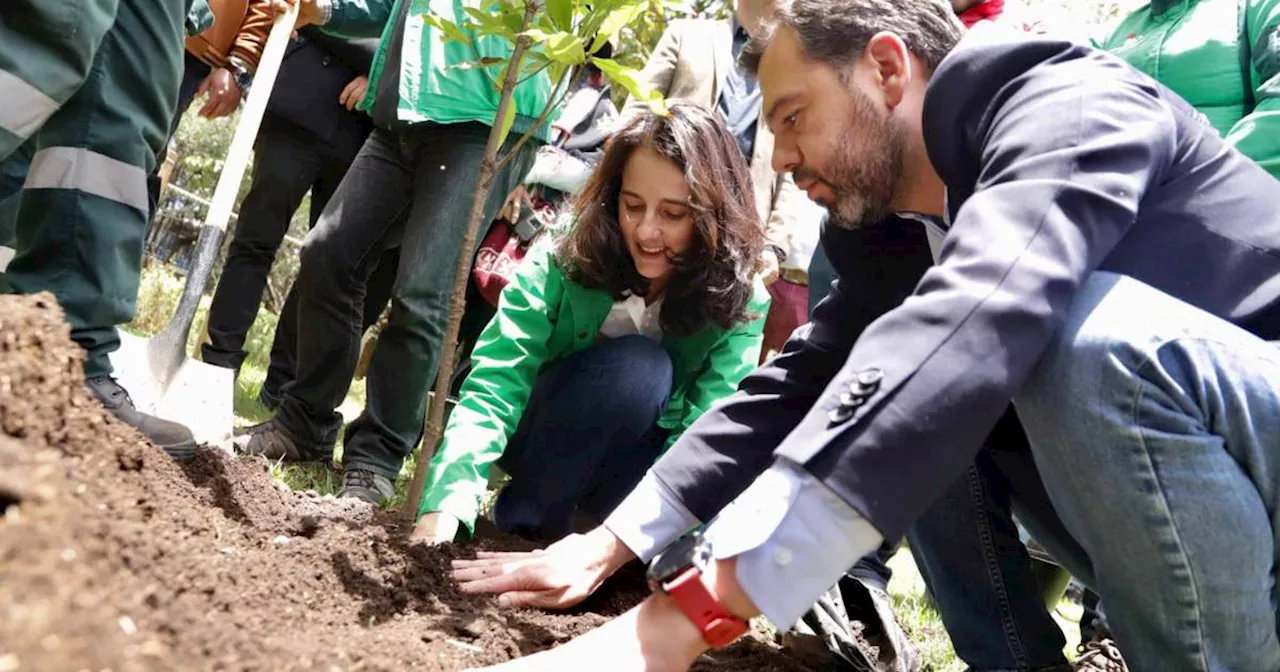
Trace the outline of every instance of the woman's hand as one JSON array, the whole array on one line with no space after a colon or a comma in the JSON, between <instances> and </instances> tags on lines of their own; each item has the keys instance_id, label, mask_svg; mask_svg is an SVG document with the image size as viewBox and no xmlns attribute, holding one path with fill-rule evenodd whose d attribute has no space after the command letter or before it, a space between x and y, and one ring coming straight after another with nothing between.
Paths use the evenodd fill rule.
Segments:
<instances>
[{"instance_id":1,"label":"woman's hand","mask_svg":"<svg viewBox=\"0 0 1280 672\"><path fill-rule=\"evenodd\" d=\"M552 610L563 610L577 605L595 591L604 580L634 556L607 528L599 527L589 533L570 535L543 550L524 553L496 553L482 552L476 560L454 560L452 575L465 593L496 593L501 607L534 607Z\"/></svg>"},{"instance_id":2,"label":"woman's hand","mask_svg":"<svg viewBox=\"0 0 1280 672\"><path fill-rule=\"evenodd\" d=\"M432 545L453 542L461 525L460 521L452 515L441 512L433 512L425 515L419 520L411 536L411 542L422 542Z\"/></svg>"},{"instance_id":3,"label":"woman's hand","mask_svg":"<svg viewBox=\"0 0 1280 672\"><path fill-rule=\"evenodd\" d=\"M761 275L763 283L767 286L773 283L779 278L780 272L780 262L777 255L772 249L766 248L763 252L761 258Z\"/></svg>"}]
</instances>

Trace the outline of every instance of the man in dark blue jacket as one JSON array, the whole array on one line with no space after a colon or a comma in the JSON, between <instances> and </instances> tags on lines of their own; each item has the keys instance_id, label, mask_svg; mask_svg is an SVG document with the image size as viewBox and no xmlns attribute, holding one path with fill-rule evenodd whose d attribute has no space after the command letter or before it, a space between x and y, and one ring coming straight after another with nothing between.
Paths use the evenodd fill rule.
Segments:
<instances>
[{"instance_id":1,"label":"man in dark blue jacket","mask_svg":"<svg viewBox=\"0 0 1280 672\"><path fill-rule=\"evenodd\" d=\"M974 460L992 433L1016 427L1027 443L1002 455L1015 497L1032 501L1021 521L1060 561L1103 596L1117 641L1133 669L1280 669L1274 593L1280 508L1280 353L1271 342L1280 338L1280 182L1226 144L1185 101L1115 57L1094 49L977 26L964 37L950 7L939 0L796 0L780 3L775 29L754 49L777 161L844 228L897 216L923 225L935 263L901 304L884 313L842 277L805 332L688 430L600 529L519 563L508 557L462 568L469 590L519 591L506 598L557 604L572 600L630 557L651 558L699 522L717 516L699 543L674 545L653 568L682 581L600 630L523 665L645 661L653 669L681 669L757 612L787 626L858 557L903 533ZM838 272L890 250L829 248Z\"/></svg>"}]
</instances>

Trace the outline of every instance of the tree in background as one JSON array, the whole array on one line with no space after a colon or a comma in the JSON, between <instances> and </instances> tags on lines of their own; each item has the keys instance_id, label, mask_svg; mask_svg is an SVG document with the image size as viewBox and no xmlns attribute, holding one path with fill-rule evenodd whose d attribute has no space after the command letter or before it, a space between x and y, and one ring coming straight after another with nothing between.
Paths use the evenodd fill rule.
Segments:
<instances>
[{"instance_id":1,"label":"tree in background","mask_svg":"<svg viewBox=\"0 0 1280 672\"><path fill-rule=\"evenodd\" d=\"M581 0L485 0L479 7L463 6L463 13L454 18L431 13L425 19L448 40L472 45L478 60L463 66L482 69L500 95L487 143L461 247L464 251L474 249L478 232L483 224L484 208L494 177L577 87L585 73L584 65L591 62L611 81L631 95L648 100L660 114L665 110L660 93L641 89L635 70L617 61L593 55L644 14L649 3L644 0L595 0L589 4ZM449 308L434 398L429 408L422 453L418 459L406 509L408 516L416 516L431 457L443 434L444 412L453 374L458 337L472 262L470 255L463 255L457 269ZM507 152L499 152L515 120L516 107L511 98L517 83L545 72L549 76L553 91L537 121ZM503 38L513 46L509 58L479 57L475 46L481 39Z\"/></svg>"}]
</instances>

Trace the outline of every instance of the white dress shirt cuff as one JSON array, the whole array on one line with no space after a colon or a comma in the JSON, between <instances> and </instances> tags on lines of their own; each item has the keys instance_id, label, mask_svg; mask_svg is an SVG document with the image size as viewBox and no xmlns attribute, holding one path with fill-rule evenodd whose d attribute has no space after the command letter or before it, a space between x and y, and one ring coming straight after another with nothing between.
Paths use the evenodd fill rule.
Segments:
<instances>
[{"instance_id":1,"label":"white dress shirt cuff","mask_svg":"<svg viewBox=\"0 0 1280 672\"><path fill-rule=\"evenodd\" d=\"M882 544L882 535L855 510L827 487L797 464L784 458L780 458L709 525L707 532L716 559L737 558L736 577L741 587L765 616L781 629L790 629L824 592L836 583L845 572L861 558Z\"/></svg>"},{"instance_id":2,"label":"white dress shirt cuff","mask_svg":"<svg viewBox=\"0 0 1280 672\"><path fill-rule=\"evenodd\" d=\"M659 552L701 523L650 470L633 490L604 522L604 526L608 529L644 563L648 563Z\"/></svg>"}]
</instances>

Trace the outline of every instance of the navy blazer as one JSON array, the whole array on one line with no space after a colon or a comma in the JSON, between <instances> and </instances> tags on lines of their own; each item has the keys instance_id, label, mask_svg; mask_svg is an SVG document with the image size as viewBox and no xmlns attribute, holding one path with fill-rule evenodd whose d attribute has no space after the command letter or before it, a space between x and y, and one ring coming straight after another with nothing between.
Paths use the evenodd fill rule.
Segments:
<instances>
[{"instance_id":1,"label":"navy blazer","mask_svg":"<svg viewBox=\"0 0 1280 672\"><path fill-rule=\"evenodd\" d=\"M919 222L893 219L852 232L829 232L823 244L839 276L832 292L779 356L742 381L739 392L696 422L655 466L654 474L695 516L708 521L780 455L796 461L859 511L887 538L897 538L968 467L1053 335L1086 275L1100 269L1131 276L1271 341L1280 335L1280 182L1224 142L1196 110L1166 88L1109 53L1073 44L975 27L932 75L923 106L923 132L930 159L946 185L948 227L937 264L929 267L927 242ZM866 403L843 406L839 398L859 381L878 379Z\"/></svg>"}]
</instances>

